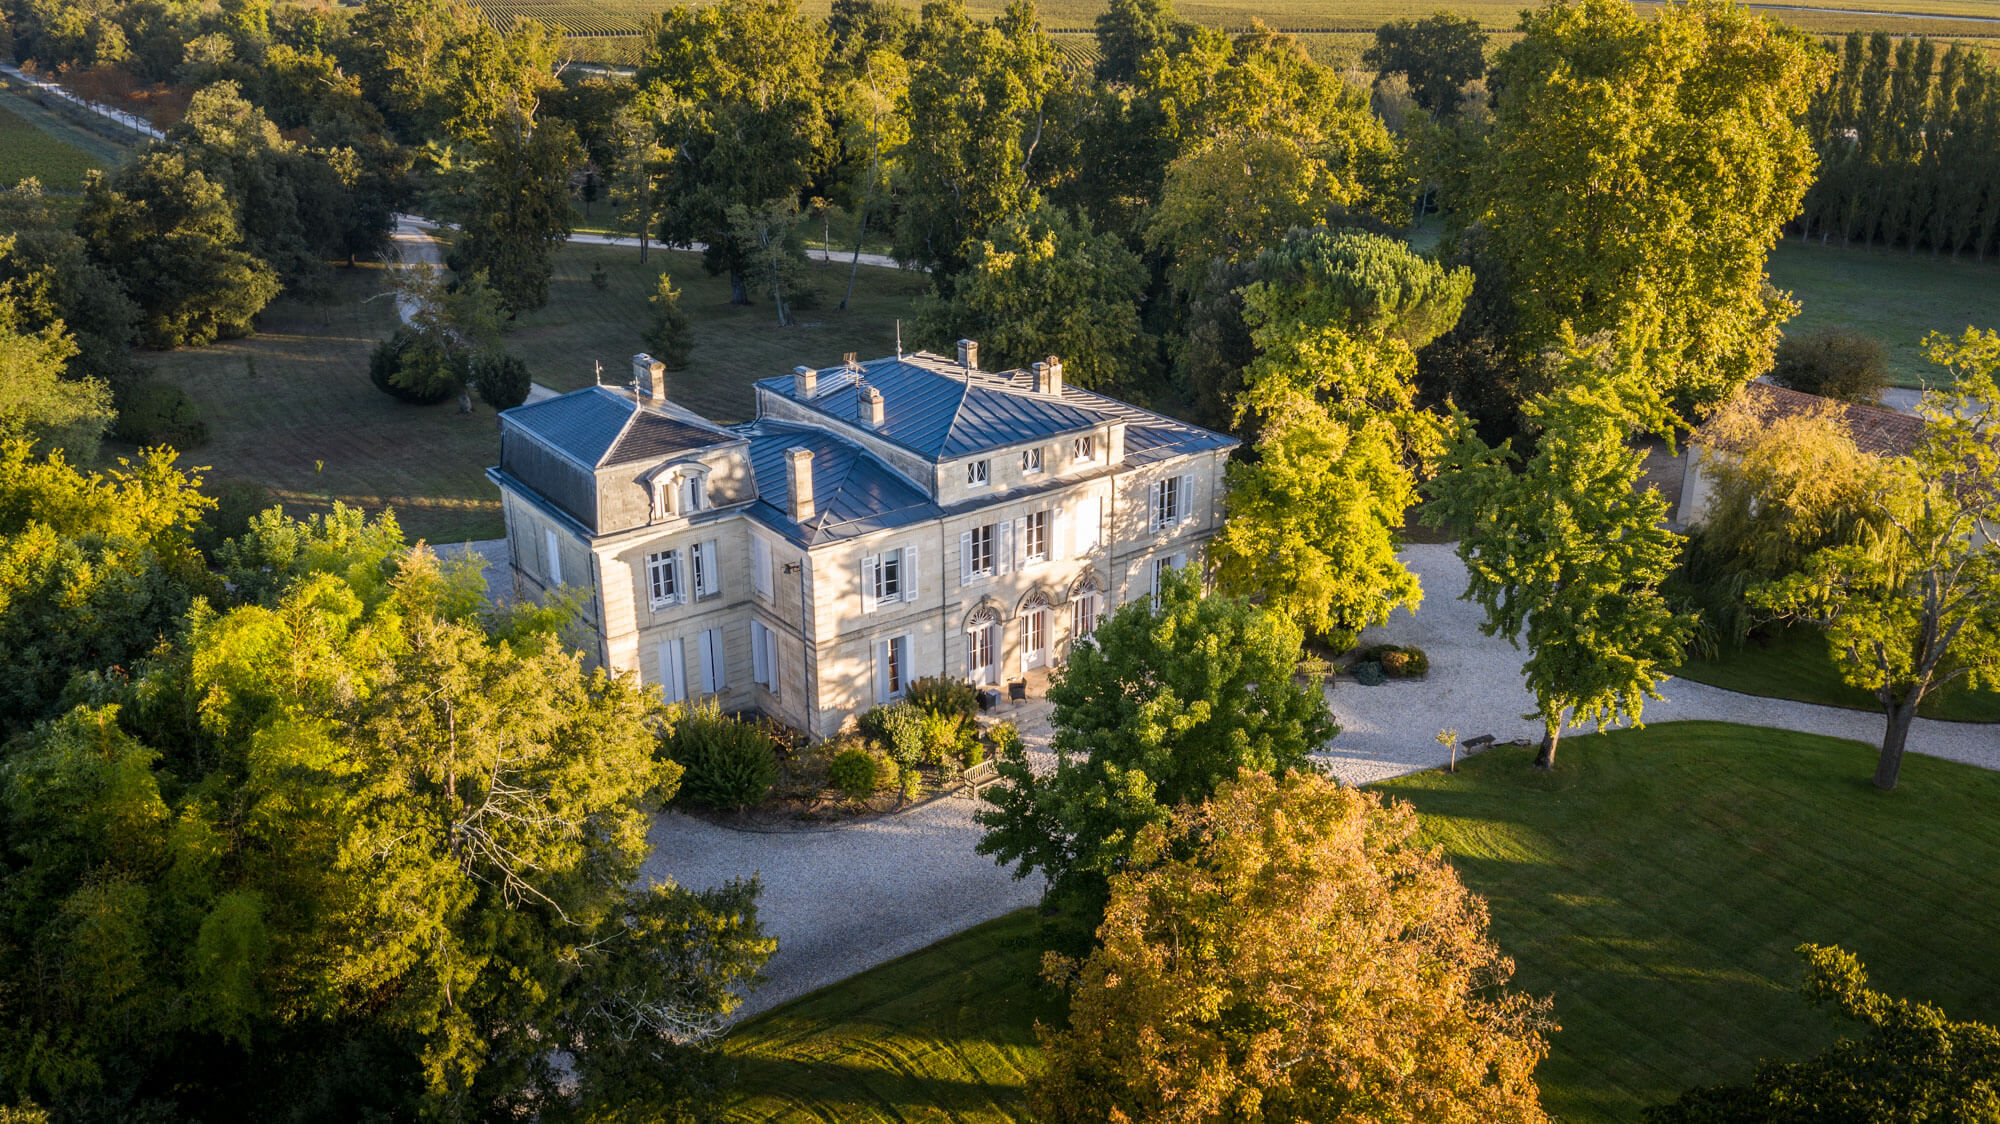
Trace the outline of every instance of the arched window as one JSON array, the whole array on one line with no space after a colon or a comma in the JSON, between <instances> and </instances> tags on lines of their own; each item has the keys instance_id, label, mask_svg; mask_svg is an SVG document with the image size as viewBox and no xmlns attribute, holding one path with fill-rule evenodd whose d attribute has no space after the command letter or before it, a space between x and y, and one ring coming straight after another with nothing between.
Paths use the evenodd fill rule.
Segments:
<instances>
[{"instance_id":1,"label":"arched window","mask_svg":"<svg viewBox=\"0 0 2000 1124\"><path fill-rule=\"evenodd\" d=\"M709 507L706 484L709 467L695 461L665 466L652 473L652 518L657 519L677 517L683 518Z\"/></svg>"}]
</instances>

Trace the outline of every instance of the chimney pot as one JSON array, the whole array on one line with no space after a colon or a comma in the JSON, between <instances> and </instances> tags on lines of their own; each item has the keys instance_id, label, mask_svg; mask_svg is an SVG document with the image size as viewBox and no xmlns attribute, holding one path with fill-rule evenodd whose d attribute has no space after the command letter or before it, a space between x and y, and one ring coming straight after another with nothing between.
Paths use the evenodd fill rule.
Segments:
<instances>
[{"instance_id":1,"label":"chimney pot","mask_svg":"<svg viewBox=\"0 0 2000 1124\"><path fill-rule=\"evenodd\" d=\"M815 513L812 467L813 453L808 449L801 447L793 447L787 450L789 504L791 518L796 522L803 523L812 519Z\"/></svg>"},{"instance_id":2,"label":"chimney pot","mask_svg":"<svg viewBox=\"0 0 2000 1124\"><path fill-rule=\"evenodd\" d=\"M644 352L633 356L633 367L634 385L642 393L657 401L663 401L666 397L665 365Z\"/></svg>"},{"instance_id":3,"label":"chimney pot","mask_svg":"<svg viewBox=\"0 0 2000 1124\"><path fill-rule=\"evenodd\" d=\"M816 369L802 365L794 368L794 383L796 396L803 400L809 400L816 396L817 390L817 373Z\"/></svg>"},{"instance_id":4,"label":"chimney pot","mask_svg":"<svg viewBox=\"0 0 2000 1124\"><path fill-rule=\"evenodd\" d=\"M881 428L884 420L884 398L879 389L872 386L863 386L859 396L859 421L874 428Z\"/></svg>"},{"instance_id":5,"label":"chimney pot","mask_svg":"<svg viewBox=\"0 0 2000 1124\"><path fill-rule=\"evenodd\" d=\"M978 369L978 342L968 339L962 339L957 342L959 366L968 371Z\"/></svg>"}]
</instances>

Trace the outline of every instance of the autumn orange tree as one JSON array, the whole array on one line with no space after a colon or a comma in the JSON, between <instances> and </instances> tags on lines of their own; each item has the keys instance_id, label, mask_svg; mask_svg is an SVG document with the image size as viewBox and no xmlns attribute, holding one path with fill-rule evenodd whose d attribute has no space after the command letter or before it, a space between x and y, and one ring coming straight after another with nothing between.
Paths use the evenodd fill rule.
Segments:
<instances>
[{"instance_id":1,"label":"autumn orange tree","mask_svg":"<svg viewBox=\"0 0 2000 1124\"><path fill-rule=\"evenodd\" d=\"M1128 871L1116 876L1098 948L1081 964L1050 954L1044 970L1072 987L1070 1026L1040 1031L1048 1067L1030 1094L1036 1118L1047 1121L1544 1122L1532 1071L1546 1053L1547 1003L1504 989L1513 965L1488 938L1486 904L1465 888L1437 850L1420 844L1415 812L1303 770L1280 779L1245 770L1201 806L1180 808L1170 823L1145 828Z\"/></svg>"}]
</instances>

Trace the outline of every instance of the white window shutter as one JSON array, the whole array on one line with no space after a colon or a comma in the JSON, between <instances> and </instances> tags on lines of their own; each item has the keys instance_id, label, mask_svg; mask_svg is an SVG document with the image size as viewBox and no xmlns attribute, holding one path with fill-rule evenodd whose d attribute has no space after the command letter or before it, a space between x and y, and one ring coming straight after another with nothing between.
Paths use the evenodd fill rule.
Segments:
<instances>
[{"instance_id":1,"label":"white window shutter","mask_svg":"<svg viewBox=\"0 0 2000 1124\"><path fill-rule=\"evenodd\" d=\"M1180 478L1179 493L1180 510L1179 515L1181 523L1191 522L1195 517L1195 475L1187 474Z\"/></svg>"},{"instance_id":2,"label":"white window shutter","mask_svg":"<svg viewBox=\"0 0 2000 1124\"><path fill-rule=\"evenodd\" d=\"M714 694L719 687L714 681L714 630L704 630L698 634L698 649L701 691L705 694Z\"/></svg>"},{"instance_id":3,"label":"white window shutter","mask_svg":"<svg viewBox=\"0 0 2000 1124\"><path fill-rule=\"evenodd\" d=\"M716 540L708 540L697 544L696 549L701 551L703 555L701 568L704 585L698 592L702 597L717 593L720 588L720 577L718 565L719 552Z\"/></svg>"},{"instance_id":4,"label":"white window shutter","mask_svg":"<svg viewBox=\"0 0 2000 1124\"><path fill-rule=\"evenodd\" d=\"M682 639L676 638L661 643L658 648L658 656L660 667L660 686L664 699L668 702L680 702L686 699L684 646Z\"/></svg>"},{"instance_id":5,"label":"white window shutter","mask_svg":"<svg viewBox=\"0 0 2000 1124\"><path fill-rule=\"evenodd\" d=\"M1027 545L1026 518L1016 518L1013 522L1013 537L1014 545L1013 564L1016 569L1022 568L1026 562L1026 549Z\"/></svg>"},{"instance_id":6,"label":"white window shutter","mask_svg":"<svg viewBox=\"0 0 2000 1124\"><path fill-rule=\"evenodd\" d=\"M772 599L774 594L772 578L772 552L767 541L753 536L753 581L757 594L767 600Z\"/></svg>"},{"instance_id":7,"label":"white window shutter","mask_svg":"<svg viewBox=\"0 0 2000 1124\"><path fill-rule=\"evenodd\" d=\"M888 672L887 665L889 640L877 641L874 646L875 654L874 666L875 698L877 703L884 703L888 701Z\"/></svg>"},{"instance_id":8,"label":"white window shutter","mask_svg":"<svg viewBox=\"0 0 2000 1124\"><path fill-rule=\"evenodd\" d=\"M1147 523L1149 533L1157 533L1161 528L1159 516L1159 508L1163 483L1156 481L1149 485L1147 505Z\"/></svg>"},{"instance_id":9,"label":"white window shutter","mask_svg":"<svg viewBox=\"0 0 2000 1124\"><path fill-rule=\"evenodd\" d=\"M913 602L918 599L920 586L918 556L918 549L914 547L905 547L902 551L900 568L904 602Z\"/></svg>"},{"instance_id":10,"label":"white window shutter","mask_svg":"<svg viewBox=\"0 0 2000 1124\"><path fill-rule=\"evenodd\" d=\"M1048 513L1047 541L1050 561L1061 561L1065 556L1064 545L1064 534L1066 530L1063 507L1057 506L1050 509Z\"/></svg>"},{"instance_id":11,"label":"white window shutter","mask_svg":"<svg viewBox=\"0 0 2000 1124\"><path fill-rule=\"evenodd\" d=\"M1011 521L1002 520L994 526L997 532L997 542L995 552L995 572L1001 574L1008 573L1013 556L1014 526Z\"/></svg>"},{"instance_id":12,"label":"white window shutter","mask_svg":"<svg viewBox=\"0 0 2000 1124\"><path fill-rule=\"evenodd\" d=\"M553 529L545 529L546 571L551 586L559 586L563 584L561 568L558 533Z\"/></svg>"},{"instance_id":13,"label":"white window shutter","mask_svg":"<svg viewBox=\"0 0 2000 1124\"><path fill-rule=\"evenodd\" d=\"M875 613L877 606L878 574L879 556L870 555L862 558L860 566L861 594L862 610L864 614Z\"/></svg>"},{"instance_id":14,"label":"white window shutter","mask_svg":"<svg viewBox=\"0 0 2000 1124\"><path fill-rule=\"evenodd\" d=\"M961 586L970 584L972 575L971 566L971 532L961 532L959 539L959 555L961 578Z\"/></svg>"}]
</instances>

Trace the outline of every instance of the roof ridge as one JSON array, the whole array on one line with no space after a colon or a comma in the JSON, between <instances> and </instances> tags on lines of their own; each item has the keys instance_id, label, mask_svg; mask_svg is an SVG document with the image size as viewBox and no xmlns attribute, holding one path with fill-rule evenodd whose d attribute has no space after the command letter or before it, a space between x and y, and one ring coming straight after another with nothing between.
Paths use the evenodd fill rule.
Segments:
<instances>
[{"instance_id":1,"label":"roof ridge","mask_svg":"<svg viewBox=\"0 0 2000 1124\"><path fill-rule=\"evenodd\" d=\"M632 398L632 408L617 432L606 445L603 451L597 457L593 468L602 467L608 458L619 445L629 431L633 422L640 414L642 407L636 392ZM613 398L622 402L624 397L616 393L616 391L598 384L591 389L606 392Z\"/></svg>"}]
</instances>

